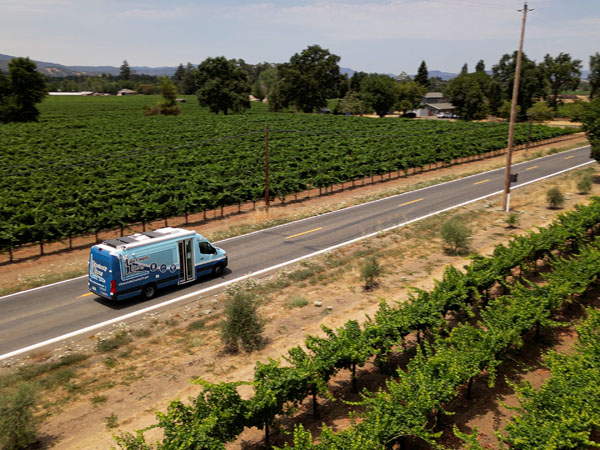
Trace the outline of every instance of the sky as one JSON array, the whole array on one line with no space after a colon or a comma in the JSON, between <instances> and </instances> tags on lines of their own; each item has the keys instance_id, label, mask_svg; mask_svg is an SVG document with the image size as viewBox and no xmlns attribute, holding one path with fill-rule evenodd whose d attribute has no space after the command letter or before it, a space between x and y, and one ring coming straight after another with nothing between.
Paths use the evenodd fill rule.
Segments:
<instances>
[{"instance_id":1,"label":"sky","mask_svg":"<svg viewBox=\"0 0 600 450\"><path fill-rule=\"evenodd\" d=\"M249 63L288 61L292 55L316 44L341 57L340 66L368 72L399 74L403 71L413 75L424 59L429 70L459 72L465 62L472 71L478 60L483 59L488 69L504 54L517 50L522 16L523 0L270 0L194 0L0 0L0 53L67 65L118 66L126 59L130 66L175 66L189 62L198 64L208 57L242 58ZM529 0L528 7L533 10L527 16L524 51L531 58L539 61L548 53L555 56L563 52L583 61L583 68L588 70L589 56L600 51L600 0Z\"/></svg>"}]
</instances>

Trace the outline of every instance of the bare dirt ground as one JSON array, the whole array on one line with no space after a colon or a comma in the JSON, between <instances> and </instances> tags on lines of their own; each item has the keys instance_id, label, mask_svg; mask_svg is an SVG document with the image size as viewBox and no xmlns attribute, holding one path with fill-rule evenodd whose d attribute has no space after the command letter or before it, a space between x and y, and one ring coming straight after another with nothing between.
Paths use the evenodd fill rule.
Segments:
<instances>
[{"instance_id":1,"label":"bare dirt ground","mask_svg":"<svg viewBox=\"0 0 600 450\"><path fill-rule=\"evenodd\" d=\"M0 373L5 375L27 364L54 361L66 354L87 354L88 358L72 367L72 372L64 382L41 392L42 404L39 413L46 417L41 429L43 447L62 449L106 449L114 445L112 433L120 430L133 431L155 423L155 411L164 411L170 400L197 395L202 388L189 382L195 376L212 382L252 380L255 362L280 357L288 348L302 343L308 334L319 334L321 324L335 328L352 319L362 320L377 310L380 300L407 301L410 287L430 288L448 263L462 268L469 258L445 255L437 230L446 218L457 213L467 219L473 231L472 251L487 256L496 244L509 241L510 235L550 223L556 215L578 203L584 203L589 196L577 194L576 184L583 169L512 191L512 209L519 213L520 221L517 229L507 228L499 197L478 202L347 247L269 276L259 281L263 293L260 311L267 323L265 332L268 342L265 348L255 353L234 355L223 353L218 331L223 296L213 296L126 324L83 340L68 342L52 352L42 352L5 363ZM444 419L444 444L460 448L450 429L454 423L463 431L479 428L482 443L493 446L495 430L502 429L512 413L499 403L516 404L516 399L504 376L514 381L526 379L538 387L548 375L540 363L540 354L551 348L570 350L575 335L571 325L548 333L543 342L531 342L522 351L522 359L503 366L495 388L490 389L484 376L474 385L474 400L459 399L451 406L457 413ZM235 227L253 226L266 220L274 221L341 207L427 183L499 167L504 164L504 155L344 191L279 207L232 216L193 227L208 236L217 236ZM65 253L58 252L44 257L26 257L21 263L0 265L0 284L18 280L13 286L24 286L44 262L52 276L86 270L88 247ZM352 408L342 402L322 399L321 420L312 420L310 406L302 405L295 417L281 419L287 430L299 422L317 433L322 422L335 429L343 429L348 423L347 413ZM362 257L376 255L385 270L377 289L366 293L360 285L359 270ZM262 449L262 431L249 428L228 449ZM357 396L350 393L348 373L341 372L329 385L334 398L357 400ZM375 389L383 384L383 377L368 363L359 373L359 388ZM97 343L120 330L133 340L112 351L98 352ZM564 210L551 210L546 207L545 193L551 186L559 186L566 197ZM573 141L516 153L514 162L557 148L575 146ZM155 429L145 434L150 441L161 437ZM600 195L600 185L594 184L591 195ZM275 435L275 444L281 445L286 436ZM250 387L241 387L242 395L251 396ZM565 314L576 320L577 311ZM312 304L317 299L323 303L319 308Z\"/></svg>"}]
</instances>

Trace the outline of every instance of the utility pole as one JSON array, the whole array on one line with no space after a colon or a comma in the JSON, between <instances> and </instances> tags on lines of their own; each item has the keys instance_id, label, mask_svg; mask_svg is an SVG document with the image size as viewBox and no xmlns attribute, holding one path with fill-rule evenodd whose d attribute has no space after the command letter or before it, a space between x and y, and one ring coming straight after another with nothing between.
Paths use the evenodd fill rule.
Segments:
<instances>
[{"instance_id":1,"label":"utility pole","mask_svg":"<svg viewBox=\"0 0 600 450\"><path fill-rule=\"evenodd\" d=\"M265 205L267 212L270 205L269 180L269 127L267 122L265 125Z\"/></svg>"},{"instance_id":2,"label":"utility pole","mask_svg":"<svg viewBox=\"0 0 600 450\"><path fill-rule=\"evenodd\" d=\"M510 190L511 176L510 172L511 168L512 153L514 137L514 130L516 118L516 110L520 77L523 44L526 20L526 16L528 11L528 6L526 1L522 10L523 14L521 31L519 47L517 57L514 83L513 88L508 139L508 147L506 163L505 178L504 185L503 210L507 212L510 210Z\"/></svg>"}]
</instances>

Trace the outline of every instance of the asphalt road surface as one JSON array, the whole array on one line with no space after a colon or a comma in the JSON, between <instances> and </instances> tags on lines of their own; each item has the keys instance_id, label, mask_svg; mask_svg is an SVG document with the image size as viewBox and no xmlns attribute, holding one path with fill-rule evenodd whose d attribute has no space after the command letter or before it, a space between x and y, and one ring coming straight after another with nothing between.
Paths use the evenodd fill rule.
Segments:
<instances>
[{"instance_id":1,"label":"asphalt road surface","mask_svg":"<svg viewBox=\"0 0 600 450\"><path fill-rule=\"evenodd\" d=\"M87 290L87 276L7 296L0 298L0 360L35 349L55 344L66 338L93 332L112 323L137 317L152 310L164 309L175 303L190 302L216 293L227 285L245 276L261 274L298 260L374 234L380 231L412 222L503 191L504 168L414 191L233 238L215 243L227 251L230 264L223 277L216 279L206 278L180 288L163 291L154 299L147 301L138 299L119 302L111 302L95 296ZM512 189L591 163L589 146L576 149L513 165L511 172L518 174L518 182L512 184Z\"/></svg>"}]
</instances>

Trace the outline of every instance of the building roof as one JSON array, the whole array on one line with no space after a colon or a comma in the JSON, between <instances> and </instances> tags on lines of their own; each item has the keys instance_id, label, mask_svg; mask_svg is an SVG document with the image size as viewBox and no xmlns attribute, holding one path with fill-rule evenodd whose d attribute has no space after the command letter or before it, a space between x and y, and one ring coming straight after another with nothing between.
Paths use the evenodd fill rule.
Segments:
<instances>
[{"instance_id":1,"label":"building roof","mask_svg":"<svg viewBox=\"0 0 600 450\"><path fill-rule=\"evenodd\" d=\"M448 110L456 108L450 103L435 103L433 104L425 103L425 106L438 110Z\"/></svg>"},{"instance_id":2,"label":"building roof","mask_svg":"<svg viewBox=\"0 0 600 450\"><path fill-rule=\"evenodd\" d=\"M426 99L439 98L443 98L443 93L439 92L429 92L425 94L424 98Z\"/></svg>"}]
</instances>

